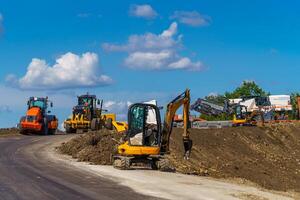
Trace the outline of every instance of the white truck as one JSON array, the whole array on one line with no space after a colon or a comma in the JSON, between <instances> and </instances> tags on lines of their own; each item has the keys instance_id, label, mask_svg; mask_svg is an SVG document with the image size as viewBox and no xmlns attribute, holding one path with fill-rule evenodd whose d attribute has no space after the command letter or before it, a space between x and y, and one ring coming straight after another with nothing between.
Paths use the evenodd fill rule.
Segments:
<instances>
[{"instance_id":1,"label":"white truck","mask_svg":"<svg viewBox=\"0 0 300 200\"><path fill-rule=\"evenodd\" d=\"M279 112L280 111L292 111L292 108L290 95L270 95L269 97L268 95L271 104L270 106L266 106L262 107L262 110L266 111L270 111L271 110ZM246 107L248 112L252 112L259 109L257 105L256 104L255 98L252 98L244 101L240 98L236 99L230 99L230 103L239 103L244 106Z\"/></svg>"}]
</instances>

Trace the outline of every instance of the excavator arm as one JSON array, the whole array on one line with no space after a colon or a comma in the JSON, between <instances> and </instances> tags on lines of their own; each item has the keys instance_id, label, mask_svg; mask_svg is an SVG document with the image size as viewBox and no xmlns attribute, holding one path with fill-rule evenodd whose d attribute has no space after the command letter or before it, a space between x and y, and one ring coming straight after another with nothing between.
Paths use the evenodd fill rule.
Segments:
<instances>
[{"instance_id":1,"label":"excavator arm","mask_svg":"<svg viewBox=\"0 0 300 200\"><path fill-rule=\"evenodd\" d=\"M183 140L184 148L185 152L184 157L187 158L189 157L192 146L192 142L190 139L190 137L188 129L190 125L189 120L190 98L190 91L188 88L186 91L178 96L170 102L167 106L166 115L165 113L164 123L162 131L161 146L161 152L164 153L168 153L169 151L170 136L171 136L173 124L173 120L177 110L182 106L183 106L183 119L184 123Z\"/></svg>"}]
</instances>

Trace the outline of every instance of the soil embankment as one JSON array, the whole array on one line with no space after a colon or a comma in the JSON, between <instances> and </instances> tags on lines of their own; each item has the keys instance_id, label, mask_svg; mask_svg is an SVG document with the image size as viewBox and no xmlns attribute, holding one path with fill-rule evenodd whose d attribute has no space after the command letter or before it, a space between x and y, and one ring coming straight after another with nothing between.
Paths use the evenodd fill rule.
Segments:
<instances>
[{"instance_id":1,"label":"soil embankment","mask_svg":"<svg viewBox=\"0 0 300 200\"><path fill-rule=\"evenodd\" d=\"M193 142L193 147L191 157L188 161L183 159L183 148L181 134L182 129L176 128L172 134L170 147L172 152L169 158L175 167L177 171L181 173L215 177L215 178L236 179L247 182L250 181L265 188L270 189L284 191L290 190L300 192L300 123L290 123L288 124L276 124L265 127L245 127L214 129L193 129L190 131ZM60 151L73 157L81 161L87 161L96 164L108 165L112 164L112 156L115 152L116 147L122 136L112 131L103 130L103 131L89 133L79 136L64 144L60 147Z\"/></svg>"}]
</instances>

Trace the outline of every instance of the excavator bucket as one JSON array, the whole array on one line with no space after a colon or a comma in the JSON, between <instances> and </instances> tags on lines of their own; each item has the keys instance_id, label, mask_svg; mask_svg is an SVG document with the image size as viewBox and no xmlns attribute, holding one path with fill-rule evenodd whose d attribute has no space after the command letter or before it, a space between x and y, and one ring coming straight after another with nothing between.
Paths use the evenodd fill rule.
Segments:
<instances>
[{"instance_id":1,"label":"excavator bucket","mask_svg":"<svg viewBox=\"0 0 300 200\"><path fill-rule=\"evenodd\" d=\"M183 139L184 151L184 159L188 160L190 156L193 144L191 139Z\"/></svg>"}]
</instances>

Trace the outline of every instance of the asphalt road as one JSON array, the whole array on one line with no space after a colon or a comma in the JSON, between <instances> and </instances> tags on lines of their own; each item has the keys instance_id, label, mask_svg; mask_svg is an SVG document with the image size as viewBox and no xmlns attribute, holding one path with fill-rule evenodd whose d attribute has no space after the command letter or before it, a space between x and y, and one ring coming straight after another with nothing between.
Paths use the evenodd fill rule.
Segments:
<instances>
[{"instance_id":1,"label":"asphalt road","mask_svg":"<svg viewBox=\"0 0 300 200\"><path fill-rule=\"evenodd\" d=\"M99 199L103 200L118 199L155 199L137 193L128 187L122 186L115 182L98 176L94 176L90 173L74 169L69 166L63 166L60 164L49 160L41 153L43 148L51 143L66 139L71 136L63 135L55 136L20 136L0 138L0 199L11 200L26 200L41 199L45 200L52 199L58 199L71 200L82 199L86 200L91 199Z\"/></svg>"}]
</instances>

